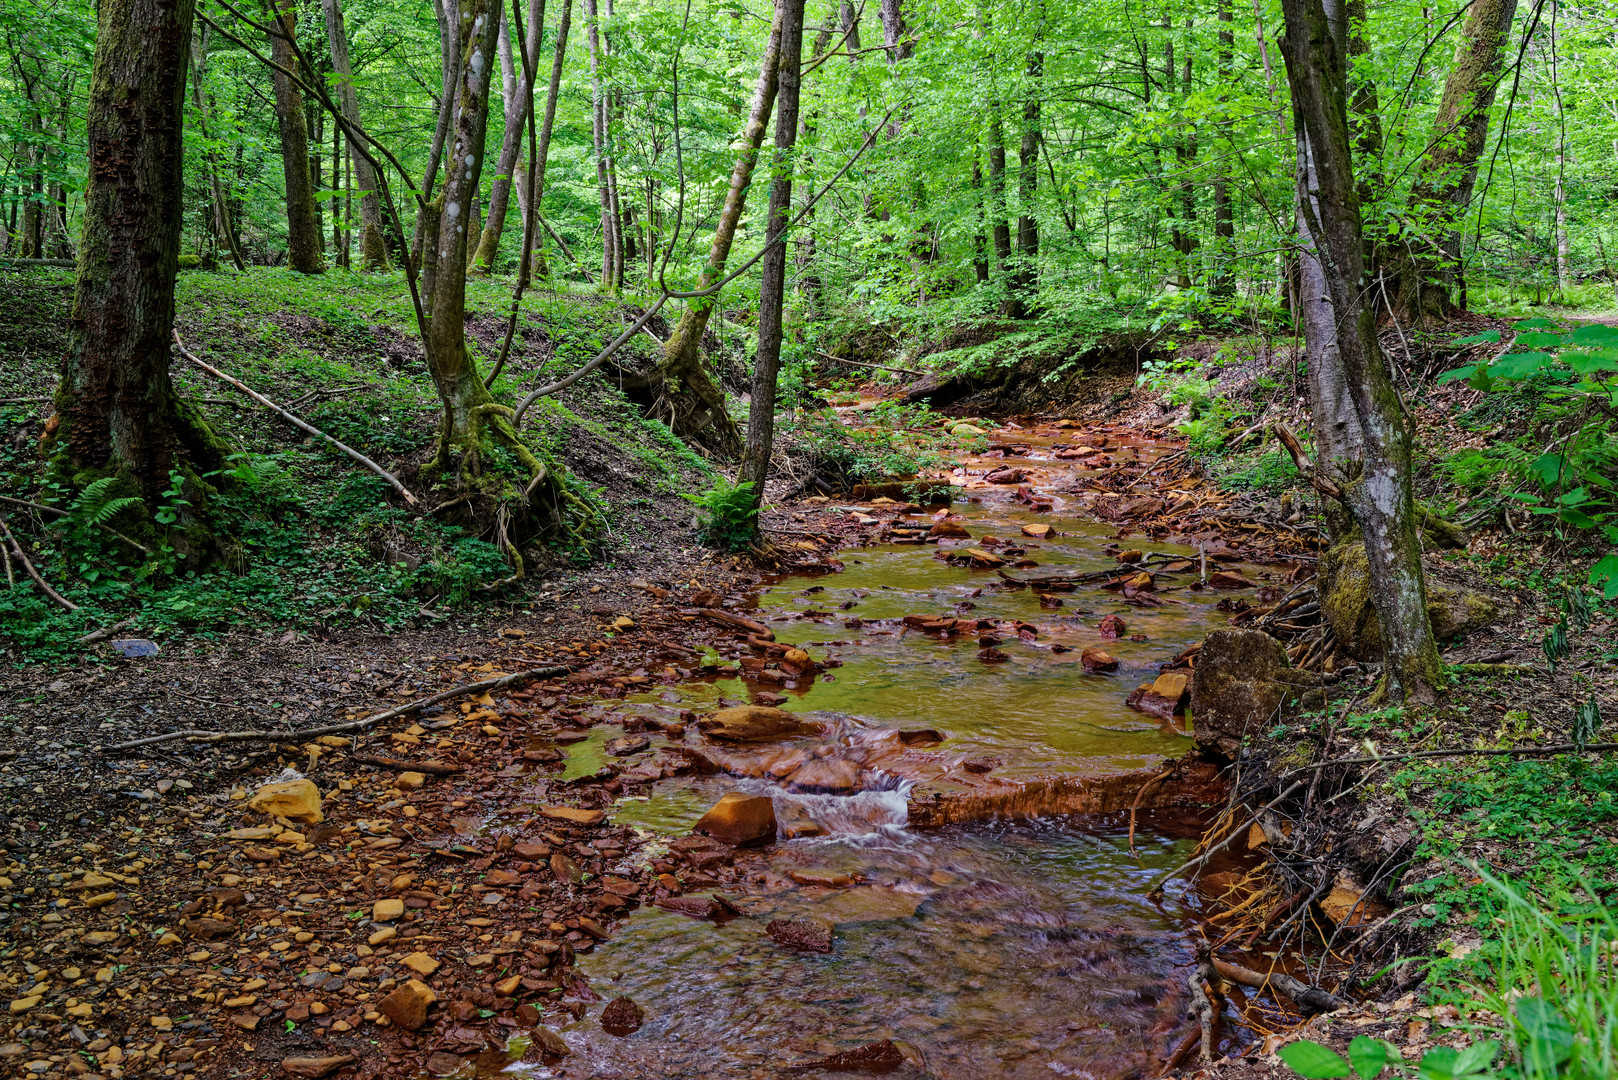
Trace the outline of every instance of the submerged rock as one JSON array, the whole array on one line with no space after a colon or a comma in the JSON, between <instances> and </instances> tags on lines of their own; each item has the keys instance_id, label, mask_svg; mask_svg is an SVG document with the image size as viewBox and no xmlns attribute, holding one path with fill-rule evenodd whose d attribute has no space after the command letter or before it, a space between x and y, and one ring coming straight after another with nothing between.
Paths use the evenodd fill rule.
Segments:
<instances>
[{"instance_id":1,"label":"submerged rock","mask_svg":"<svg viewBox=\"0 0 1618 1080\"><path fill-rule=\"evenodd\" d=\"M785 918L770 921L766 927L766 934L785 947L809 951L827 953L831 952L834 932L832 925L817 919Z\"/></svg>"},{"instance_id":2,"label":"submerged rock","mask_svg":"<svg viewBox=\"0 0 1618 1080\"><path fill-rule=\"evenodd\" d=\"M880 1041L811 1061L788 1066L792 1070L857 1071L878 1073L895 1070L905 1063L906 1057L891 1040L884 1039Z\"/></svg>"},{"instance_id":3,"label":"submerged rock","mask_svg":"<svg viewBox=\"0 0 1618 1080\"><path fill-rule=\"evenodd\" d=\"M600 1015L599 1022L603 1030L610 1034L622 1037L631 1034L640 1028L644 1022L644 1013L640 1006L627 996L621 996L608 1003Z\"/></svg>"}]
</instances>

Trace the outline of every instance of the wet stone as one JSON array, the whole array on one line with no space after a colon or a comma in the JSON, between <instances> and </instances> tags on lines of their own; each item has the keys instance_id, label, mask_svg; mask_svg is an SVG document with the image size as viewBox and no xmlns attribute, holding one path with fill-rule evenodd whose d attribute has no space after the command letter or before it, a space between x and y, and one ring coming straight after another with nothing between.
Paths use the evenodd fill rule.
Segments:
<instances>
[{"instance_id":1,"label":"wet stone","mask_svg":"<svg viewBox=\"0 0 1618 1080\"><path fill-rule=\"evenodd\" d=\"M631 1034L640 1028L644 1022L644 1013L640 1006L627 996L621 996L610 1002L601 1013L599 1020L602 1029L610 1034L622 1037Z\"/></svg>"},{"instance_id":2,"label":"wet stone","mask_svg":"<svg viewBox=\"0 0 1618 1080\"><path fill-rule=\"evenodd\" d=\"M828 953L833 950L833 927L828 923L815 919L784 918L772 920L766 925L766 933L774 940L785 947L805 951Z\"/></svg>"}]
</instances>

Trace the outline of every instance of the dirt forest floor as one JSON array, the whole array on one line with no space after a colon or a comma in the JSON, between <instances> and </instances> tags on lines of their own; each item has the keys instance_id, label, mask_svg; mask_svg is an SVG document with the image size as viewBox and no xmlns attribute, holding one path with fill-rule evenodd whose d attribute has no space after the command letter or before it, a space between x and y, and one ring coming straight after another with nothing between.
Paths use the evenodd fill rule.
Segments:
<instances>
[{"instance_id":1,"label":"dirt forest floor","mask_svg":"<svg viewBox=\"0 0 1618 1080\"><path fill-rule=\"evenodd\" d=\"M739 628L699 612L737 606L762 569L712 555L646 566L562 572L524 606L392 635L245 634L127 659L106 646L69 669L8 671L1 705L12 728L0 741L1 843L0 973L10 1010L0 1037L0 1074L45 1077L449 1076L473 1061L495 1068L514 1052L536 1062L565 1047L553 1028L607 1007L627 1029L635 1012L571 968L635 905L723 888L746 872L745 857L693 840L648 849L634 831L613 824L603 812L621 793L692 765L674 754L562 779L566 750L625 693L703 676L742 653ZM1521 663L1507 694L1486 679L1463 682L1446 712L1446 745L1495 734L1507 712L1527 709L1555 728L1589 693L1614 700L1614 666L1598 654L1615 629L1603 615L1553 676L1535 656L1550 613L1546 599L1517 591L1501 619L1445 656L1449 662ZM1447 1038L1446 1014L1420 1008L1418 988L1384 980L1348 1011L1310 1021L1303 1034L1337 1044L1369 1032L1416 1051ZM289 731L360 718L483 679L558 665L570 670L403 714L360 733L284 741L161 742L119 751L114 745L179 729ZM878 506L867 523L802 504L781 507L770 523L789 562L834 562L837 548L872 540L887 525ZM1150 400L1102 394L1088 417L1127 421L1160 437L1176 417ZM1284 1075L1271 1038L1247 1039L1212 1070L1222 1076ZM1419 900L1377 929L1378 949L1431 948L1442 931L1410 929ZM1344 804L1382 836L1414 834L1406 809L1365 799ZM1246 497L1228 509L1223 526L1276 529L1289 508ZM1321 753L1348 757L1364 733L1330 730L1313 736ZM1367 689L1366 671L1335 675L1333 699L1353 701ZM1512 851L1483 843L1466 853L1509 868ZM1434 574L1464 579L1466 566L1434 557ZM285 773L282 801L251 805ZM1404 882L1436 870L1412 865Z\"/></svg>"}]
</instances>

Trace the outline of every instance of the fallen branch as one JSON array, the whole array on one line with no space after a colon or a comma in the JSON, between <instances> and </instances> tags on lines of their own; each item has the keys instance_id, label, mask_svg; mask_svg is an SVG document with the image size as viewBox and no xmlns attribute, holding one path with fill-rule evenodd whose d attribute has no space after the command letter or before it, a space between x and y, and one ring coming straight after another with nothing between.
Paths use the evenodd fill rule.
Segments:
<instances>
[{"instance_id":1,"label":"fallen branch","mask_svg":"<svg viewBox=\"0 0 1618 1080\"><path fill-rule=\"evenodd\" d=\"M921 378L925 378L927 373L868 362L862 362L839 357L820 349L814 349L818 354L835 362L848 365L879 370Z\"/></svg>"},{"instance_id":2,"label":"fallen branch","mask_svg":"<svg viewBox=\"0 0 1618 1080\"><path fill-rule=\"evenodd\" d=\"M751 619L719 609L701 608L687 613L703 617L713 621L744 630L767 641L774 642L774 632L763 624Z\"/></svg>"},{"instance_id":3,"label":"fallen branch","mask_svg":"<svg viewBox=\"0 0 1618 1080\"><path fill-rule=\"evenodd\" d=\"M1338 765L1369 764L1401 760L1469 756L1536 756L1566 753L1609 752L1618 750L1618 742L1582 744L1565 743L1543 746L1517 746L1504 748L1435 750L1380 756L1368 756L1329 760L1293 769L1282 775L1281 779Z\"/></svg>"},{"instance_id":4,"label":"fallen branch","mask_svg":"<svg viewBox=\"0 0 1618 1080\"><path fill-rule=\"evenodd\" d=\"M574 669L568 666L549 666L526 670L456 687L361 719L309 729L282 732L256 731L214 732L196 729L186 730L119 743L99 748L101 752L121 751L164 742L182 740L192 743L211 743L244 741L299 742L318 736L363 730L383 721L418 712L437 704L460 697L505 689L538 679L545 679L571 674Z\"/></svg>"},{"instance_id":5,"label":"fallen branch","mask_svg":"<svg viewBox=\"0 0 1618 1080\"><path fill-rule=\"evenodd\" d=\"M188 350L175 330L172 337L180 354L214 377L232 386L263 406L275 412L294 426L308 434L321 438L335 447L352 459L388 482L410 506L419 505L415 496L407 490L399 479L366 456L311 425L234 378L209 365Z\"/></svg>"},{"instance_id":6,"label":"fallen branch","mask_svg":"<svg viewBox=\"0 0 1618 1080\"><path fill-rule=\"evenodd\" d=\"M0 495L0 501L35 510L42 511L60 516L70 516L69 511L9 496ZM150 549L120 532L105 525L98 524L96 527L135 548L148 556L152 554Z\"/></svg>"},{"instance_id":7,"label":"fallen branch","mask_svg":"<svg viewBox=\"0 0 1618 1080\"><path fill-rule=\"evenodd\" d=\"M435 761L413 761L375 756L354 754L350 759L357 763L402 772L416 772L441 777L459 774L463 770L458 766Z\"/></svg>"},{"instance_id":8,"label":"fallen branch","mask_svg":"<svg viewBox=\"0 0 1618 1080\"><path fill-rule=\"evenodd\" d=\"M1273 431L1278 439L1288 451L1300 473L1321 493L1335 499L1342 500L1345 496L1343 489L1331 479L1320 474L1304 451L1298 438L1285 424L1278 422L1273 425Z\"/></svg>"},{"instance_id":9,"label":"fallen branch","mask_svg":"<svg viewBox=\"0 0 1618 1080\"><path fill-rule=\"evenodd\" d=\"M131 617L120 621L110 626L99 629L86 634L76 639L76 644L91 644L102 640L132 625L135 620Z\"/></svg>"},{"instance_id":10,"label":"fallen branch","mask_svg":"<svg viewBox=\"0 0 1618 1080\"><path fill-rule=\"evenodd\" d=\"M9 545L10 551L20 562L26 571L40 589L50 598L70 612L79 610L79 606L66 599L48 584L25 554L3 518L0 518L0 529Z\"/></svg>"},{"instance_id":11,"label":"fallen branch","mask_svg":"<svg viewBox=\"0 0 1618 1080\"><path fill-rule=\"evenodd\" d=\"M54 400L49 396L38 396L34 397L0 398L0 405L32 403L44 402Z\"/></svg>"},{"instance_id":12,"label":"fallen branch","mask_svg":"<svg viewBox=\"0 0 1618 1080\"><path fill-rule=\"evenodd\" d=\"M1347 1000L1321 988L1313 986L1283 972L1260 973L1233 962L1214 957L1210 961L1221 978L1237 984L1257 989L1271 989L1285 996L1301 1009L1308 1013L1329 1012L1350 1005Z\"/></svg>"}]
</instances>

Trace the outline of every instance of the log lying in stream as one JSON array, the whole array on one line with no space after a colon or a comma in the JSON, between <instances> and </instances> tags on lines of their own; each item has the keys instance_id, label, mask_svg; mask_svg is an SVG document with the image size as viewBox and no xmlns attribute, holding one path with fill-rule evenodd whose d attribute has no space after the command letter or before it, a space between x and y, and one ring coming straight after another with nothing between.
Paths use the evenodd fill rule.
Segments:
<instances>
[{"instance_id":1,"label":"log lying in stream","mask_svg":"<svg viewBox=\"0 0 1618 1080\"><path fill-rule=\"evenodd\" d=\"M1329 1012L1350 1005L1347 1000L1319 987L1312 986L1284 972L1261 973L1230 961L1213 956L1211 962L1218 975L1227 981L1257 989L1269 989L1284 995L1306 1014Z\"/></svg>"}]
</instances>

